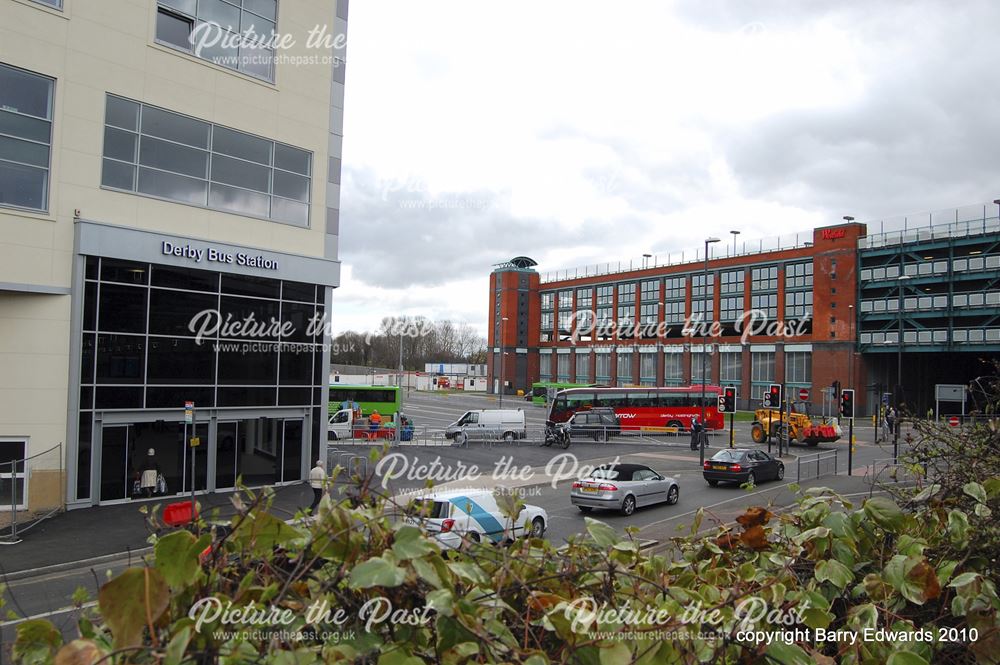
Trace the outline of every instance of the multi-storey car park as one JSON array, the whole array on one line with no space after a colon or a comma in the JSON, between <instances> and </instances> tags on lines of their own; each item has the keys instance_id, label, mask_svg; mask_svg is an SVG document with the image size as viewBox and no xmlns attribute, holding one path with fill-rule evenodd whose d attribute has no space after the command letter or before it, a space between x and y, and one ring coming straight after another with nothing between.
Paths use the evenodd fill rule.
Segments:
<instances>
[{"instance_id":1,"label":"multi-storey car park","mask_svg":"<svg viewBox=\"0 0 1000 665\"><path fill-rule=\"evenodd\" d=\"M665 257L646 255L639 261L537 273L533 259L523 256L498 264L490 277L489 372L491 392L500 390L501 372L505 393L527 392L535 381L661 386L701 384L737 386L742 409L758 406L765 386L783 382L794 397L804 390L814 412L821 411L824 397L832 414L832 385L856 388L859 413L871 413L882 400L899 400L909 412L922 415L935 407L935 384L967 384L991 370L984 363L1000 353L1000 225L996 203L865 224L845 218L847 222L777 239L712 243L696 251ZM941 412L958 412L961 405L942 404Z\"/></svg>"}]
</instances>

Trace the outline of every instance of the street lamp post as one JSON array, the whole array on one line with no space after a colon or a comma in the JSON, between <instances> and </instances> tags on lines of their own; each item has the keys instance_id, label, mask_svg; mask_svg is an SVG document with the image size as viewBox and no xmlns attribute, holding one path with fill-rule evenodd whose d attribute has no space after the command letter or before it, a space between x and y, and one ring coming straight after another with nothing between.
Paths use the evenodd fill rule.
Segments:
<instances>
[{"instance_id":1,"label":"street lamp post","mask_svg":"<svg viewBox=\"0 0 1000 665\"><path fill-rule=\"evenodd\" d=\"M707 325L709 294L708 288L709 248L710 244L720 242L719 238L710 237L705 240L705 250L703 280L703 304L702 339L701 380L701 413L700 420L702 428L699 444L700 464L704 465L706 433L705 420L706 376L707 345L708 329Z\"/></svg>"},{"instance_id":2,"label":"street lamp post","mask_svg":"<svg viewBox=\"0 0 1000 665\"><path fill-rule=\"evenodd\" d=\"M733 236L733 256L736 256L737 252L737 236L742 232L738 230L731 230L730 232Z\"/></svg>"},{"instance_id":3,"label":"street lamp post","mask_svg":"<svg viewBox=\"0 0 1000 665\"><path fill-rule=\"evenodd\" d=\"M505 389L504 376L504 340L505 324L509 317L502 317L501 322L499 354L500 369L499 404L499 408L502 408L503 404L503 397Z\"/></svg>"},{"instance_id":4,"label":"street lamp post","mask_svg":"<svg viewBox=\"0 0 1000 665\"><path fill-rule=\"evenodd\" d=\"M642 254L643 260L643 267L644 269L648 267L648 259L652 257L652 254L646 253Z\"/></svg>"}]
</instances>

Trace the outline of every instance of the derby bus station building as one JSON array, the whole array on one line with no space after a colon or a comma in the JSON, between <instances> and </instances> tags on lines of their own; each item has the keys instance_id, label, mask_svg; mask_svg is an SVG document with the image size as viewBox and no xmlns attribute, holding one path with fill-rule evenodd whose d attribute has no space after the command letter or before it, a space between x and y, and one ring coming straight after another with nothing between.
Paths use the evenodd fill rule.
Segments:
<instances>
[{"instance_id":1,"label":"derby bus station building","mask_svg":"<svg viewBox=\"0 0 1000 665\"><path fill-rule=\"evenodd\" d=\"M1000 224L996 203L865 224L848 217L841 223L778 239L738 241L735 235L707 243L698 251L664 257L645 255L639 262L598 265L541 275L532 259L522 256L497 265L490 277L489 390L500 391L501 374L506 394L528 389L536 381L591 383L612 386L663 386L700 384L704 383L737 386L740 409L758 408L767 384L784 383L794 398L803 393L815 414L835 382L856 389L858 413L872 414L880 400L897 399L912 413L922 415L935 407L935 384L966 384L991 370L983 363L1000 356ZM941 413L959 413L960 404L942 404Z\"/></svg>"}]
</instances>

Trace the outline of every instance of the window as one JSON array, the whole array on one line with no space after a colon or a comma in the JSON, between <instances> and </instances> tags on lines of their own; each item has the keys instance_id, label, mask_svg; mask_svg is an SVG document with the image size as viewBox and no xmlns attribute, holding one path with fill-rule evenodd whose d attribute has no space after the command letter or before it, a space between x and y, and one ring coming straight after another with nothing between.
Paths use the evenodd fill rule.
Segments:
<instances>
[{"instance_id":1,"label":"window","mask_svg":"<svg viewBox=\"0 0 1000 665\"><path fill-rule=\"evenodd\" d=\"M165 45L182 50L214 63L270 82L274 81L274 51L271 47L276 30L277 0L159 0L156 27L156 40Z\"/></svg>"},{"instance_id":2,"label":"window","mask_svg":"<svg viewBox=\"0 0 1000 665\"><path fill-rule=\"evenodd\" d=\"M742 352L722 352L720 355L720 383L727 385L741 385L742 381Z\"/></svg>"},{"instance_id":3,"label":"window","mask_svg":"<svg viewBox=\"0 0 1000 665\"><path fill-rule=\"evenodd\" d=\"M811 370L812 368L810 352L785 352L785 382L806 385L811 385L812 381Z\"/></svg>"},{"instance_id":4,"label":"window","mask_svg":"<svg viewBox=\"0 0 1000 665\"><path fill-rule=\"evenodd\" d=\"M684 323L685 317L685 302L683 301L666 302L664 306L665 316L665 323L670 324L680 324Z\"/></svg>"},{"instance_id":5,"label":"window","mask_svg":"<svg viewBox=\"0 0 1000 665\"><path fill-rule=\"evenodd\" d=\"M720 289L722 294L742 294L744 290L744 286L745 274L743 269L738 270L728 271L721 273L721 284Z\"/></svg>"},{"instance_id":6,"label":"window","mask_svg":"<svg viewBox=\"0 0 1000 665\"><path fill-rule=\"evenodd\" d=\"M655 333L655 327L658 321L658 311L659 305L656 303L648 303L640 306L640 322L643 326L652 329L646 332Z\"/></svg>"},{"instance_id":7,"label":"window","mask_svg":"<svg viewBox=\"0 0 1000 665\"><path fill-rule=\"evenodd\" d=\"M669 300L674 299L684 299L686 296L686 277L676 277L674 278L667 278L665 281L665 299Z\"/></svg>"},{"instance_id":8,"label":"window","mask_svg":"<svg viewBox=\"0 0 1000 665\"><path fill-rule=\"evenodd\" d=\"M12 503L19 509L23 509L26 505L26 472L24 460L27 456L27 443L26 439L0 438L0 511L10 511Z\"/></svg>"},{"instance_id":9,"label":"window","mask_svg":"<svg viewBox=\"0 0 1000 665\"><path fill-rule=\"evenodd\" d=\"M566 290L558 292L558 305L560 310L570 310L573 306L573 292L570 290Z\"/></svg>"},{"instance_id":10,"label":"window","mask_svg":"<svg viewBox=\"0 0 1000 665\"><path fill-rule=\"evenodd\" d=\"M655 383L656 375L656 353L642 353L640 356L640 377L643 382L652 381Z\"/></svg>"},{"instance_id":11,"label":"window","mask_svg":"<svg viewBox=\"0 0 1000 665\"><path fill-rule=\"evenodd\" d=\"M777 290L777 274L778 270L777 266L767 266L769 267L755 268L752 269L751 289L755 292L762 291L772 291Z\"/></svg>"},{"instance_id":12,"label":"window","mask_svg":"<svg viewBox=\"0 0 1000 665\"><path fill-rule=\"evenodd\" d=\"M597 287L597 305L610 305L613 301L614 287L609 285L610 286L601 286Z\"/></svg>"},{"instance_id":13,"label":"window","mask_svg":"<svg viewBox=\"0 0 1000 665\"><path fill-rule=\"evenodd\" d=\"M610 380L610 366L611 354L595 354L596 383L608 383Z\"/></svg>"},{"instance_id":14,"label":"window","mask_svg":"<svg viewBox=\"0 0 1000 665\"><path fill-rule=\"evenodd\" d=\"M35 2L52 7L56 9L62 9L62 0L34 0Z\"/></svg>"},{"instance_id":15,"label":"window","mask_svg":"<svg viewBox=\"0 0 1000 665\"><path fill-rule=\"evenodd\" d=\"M620 305L618 308L618 325L624 328L632 325L635 320L635 305Z\"/></svg>"},{"instance_id":16,"label":"window","mask_svg":"<svg viewBox=\"0 0 1000 665\"><path fill-rule=\"evenodd\" d=\"M48 201L54 83L52 79L0 64L0 205L39 211L48 211Z\"/></svg>"},{"instance_id":17,"label":"window","mask_svg":"<svg viewBox=\"0 0 1000 665\"><path fill-rule=\"evenodd\" d=\"M569 354L559 354L557 357L557 373L559 381L569 381L570 367L571 358Z\"/></svg>"},{"instance_id":18,"label":"window","mask_svg":"<svg viewBox=\"0 0 1000 665\"><path fill-rule=\"evenodd\" d=\"M711 322L714 316L714 303L711 299L707 300L701 299L692 299L691 307L692 321L699 322Z\"/></svg>"},{"instance_id":19,"label":"window","mask_svg":"<svg viewBox=\"0 0 1000 665\"><path fill-rule=\"evenodd\" d=\"M636 288L636 283L624 283L618 285L618 296L619 302L625 301L632 302L635 300Z\"/></svg>"},{"instance_id":20,"label":"window","mask_svg":"<svg viewBox=\"0 0 1000 665\"><path fill-rule=\"evenodd\" d=\"M577 289L577 309L590 309L593 305L593 289L589 288Z\"/></svg>"},{"instance_id":21,"label":"window","mask_svg":"<svg viewBox=\"0 0 1000 665\"><path fill-rule=\"evenodd\" d=\"M803 263L789 264L785 266L785 285L786 289L790 289L811 288L813 284L813 263L810 261Z\"/></svg>"},{"instance_id":22,"label":"window","mask_svg":"<svg viewBox=\"0 0 1000 665\"><path fill-rule=\"evenodd\" d=\"M554 323L554 314L551 312L544 312L541 314L540 327L540 341L552 341Z\"/></svg>"},{"instance_id":23,"label":"window","mask_svg":"<svg viewBox=\"0 0 1000 665\"><path fill-rule=\"evenodd\" d=\"M573 319L573 313L571 309L564 310L560 309L558 317L559 329L562 332L570 332L572 327Z\"/></svg>"},{"instance_id":24,"label":"window","mask_svg":"<svg viewBox=\"0 0 1000 665\"><path fill-rule=\"evenodd\" d=\"M659 280L643 281L641 287L641 298L643 301L656 300L659 298L660 284Z\"/></svg>"},{"instance_id":25,"label":"window","mask_svg":"<svg viewBox=\"0 0 1000 665\"><path fill-rule=\"evenodd\" d=\"M773 293L771 294L751 295L751 309L760 311L770 320L777 320L777 294Z\"/></svg>"},{"instance_id":26,"label":"window","mask_svg":"<svg viewBox=\"0 0 1000 665\"><path fill-rule=\"evenodd\" d=\"M682 353L664 353L664 385L681 385L683 382L683 359L684 357Z\"/></svg>"},{"instance_id":27,"label":"window","mask_svg":"<svg viewBox=\"0 0 1000 665\"><path fill-rule=\"evenodd\" d=\"M735 297L722 297L720 301L720 322L725 325L732 324L738 321L742 318L744 311L744 296L740 295Z\"/></svg>"},{"instance_id":28,"label":"window","mask_svg":"<svg viewBox=\"0 0 1000 665\"><path fill-rule=\"evenodd\" d=\"M786 292L785 313L785 317L794 317L799 318L808 316L811 317L813 313L813 291L795 291L793 292Z\"/></svg>"},{"instance_id":29,"label":"window","mask_svg":"<svg viewBox=\"0 0 1000 665\"><path fill-rule=\"evenodd\" d=\"M775 352L751 351L752 371L751 380L755 383L772 383L775 379Z\"/></svg>"},{"instance_id":30,"label":"window","mask_svg":"<svg viewBox=\"0 0 1000 665\"><path fill-rule=\"evenodd\" d=\"M301 226L308 226L311 182L311 152L115 96L107 95L102 184L106 187Z\"/></svg>"},{"instance_id":31,"label":"window","mask_svg":"<svg viewBox=\"0 0 1000 665\"><path fill-rule=\"evenodd\" d=\"M701 384L703 381L703 375L708 377L707 383L711 383L712 365L712 358L711 354L701 353L690 353L691 371L691 384Z\"/></svg>"},{"instance_id":32,"label":"window","mask_svg":"<svg viewBox=\"0 0 1000 665\"><path fill-rule=\"evenodd\" d=\"M623 385L632 382L632 353L617 353L617 381L618 385Z\"/></svg>"},{"instance_id":33,"label":"window","mask_svg":"<svg viewBox=\"0 0 1000 665\"><path fill-rule=\"evenodd\" d=\"M714 272L707 274L700 274L692 276L692 300L699 298L711 297L714 290Z\"/></svg>"},{"instance_id":34,"label":"window","mask_svg":"<svg viewBox=\"0 0 1000 665\"><path fill-rule=\"evenodd\" d=\"M575 356L576 372L576 382L589 382L590 370L590 362L591 354L584 352L577 352Z\"/></svg>"},{"instance_id":35,"label":"window","mask_svg":"<svg viewBox=\"0 0 1000 665\"><path fill-rule=\"evenodd\" d=\"M555 292L542 292L541 295L541 302L540 306L542 310L550 310L554 309L555 296Z\"/></svg>"}]
</instances>

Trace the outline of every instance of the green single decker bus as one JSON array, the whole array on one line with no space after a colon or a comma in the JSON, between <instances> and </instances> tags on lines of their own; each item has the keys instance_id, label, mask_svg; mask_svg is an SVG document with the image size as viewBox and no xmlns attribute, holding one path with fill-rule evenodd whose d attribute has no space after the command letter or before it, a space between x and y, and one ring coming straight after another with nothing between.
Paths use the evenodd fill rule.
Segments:
<instances>
[{"instance_id":1,"label":"green single decker bus","mask_svg":"<svg viewBox=\"0 0 1000 665\"><path fill-rule=\"evenodd\" d=\"M343 402L357 402L363 415L367 417L376 410L388 420L392 418L393 414L401 410L401 392L399 386L350 385L342 384L329 384L329 393L328 410L331 415L341 410Z\"/></svg>"},{"instance_id":2,"label":"green single decker bus","mask_svg":"<svg viewBox=\"0 0 1000 665\"><path fill-rule=\"evenodd\" d=\"M546 406L554 397L557 392L564 389L571 388L593 387L598 384L586 383L554 382L536 382L532 384L531 393L525 398L530 400L534 406Z\"/></svg>"}]
</instances>

